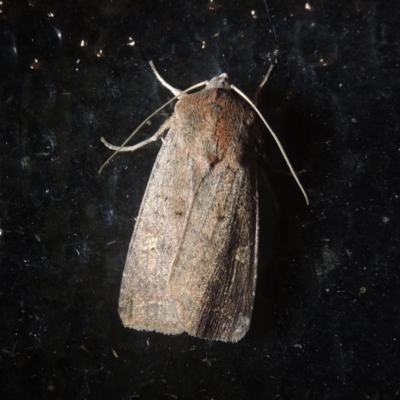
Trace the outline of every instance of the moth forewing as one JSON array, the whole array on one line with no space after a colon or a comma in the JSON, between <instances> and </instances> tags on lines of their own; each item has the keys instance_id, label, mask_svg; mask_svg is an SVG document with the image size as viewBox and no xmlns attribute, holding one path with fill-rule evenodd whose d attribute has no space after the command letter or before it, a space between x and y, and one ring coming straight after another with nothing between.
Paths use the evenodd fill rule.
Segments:
<instances>
[{"instance_id":1,"label":"moth forewing","mask_svg":"<svg viewBox=\"0 0 400 400\"><path fill-rule=\"evenodd\" d=\"M185 197L189 195L190 189L188 179L179 179L175 171L185 164L184 158L173 157L172 151L178 148L177 138L172 127L166 137L158 155L145 192L135 226L128 252L121 285L121 291L119 303L119 313L125 326L140 330L153 330L165 333L179 333L185 331L179 322L176 302L170 298L168 290L169 271L179 242L179 236L183 228L184 222L183 210L179 204L179 196ZM172 208L175 217L167 224L163 222ZM169 184L165 184L165 176L160 171L168 174ZM182 201L181 206L186 202Z\"/></svg>"},{"instance_id":2,"label":"moth forewing","mask_svg":"<svg viewBox=\"0 0 400 400\"><path fill-rule=\"evenodd\" d=\"M179 312L186 324L186 331L191 335L213 340L236 341L243 337L248 330L251 318L255 286L258 236L257 222L258 216L258 205L255 164L251 164L247 167L235 169L223 168L204 177L192 207L192 212L182 242L184 243L172 268L169 284L171 297L177 301ZM187 262L188 257L192 259L192 263ZM202 220L202 224L197 223Z\"/></svg>"}]
</instances>

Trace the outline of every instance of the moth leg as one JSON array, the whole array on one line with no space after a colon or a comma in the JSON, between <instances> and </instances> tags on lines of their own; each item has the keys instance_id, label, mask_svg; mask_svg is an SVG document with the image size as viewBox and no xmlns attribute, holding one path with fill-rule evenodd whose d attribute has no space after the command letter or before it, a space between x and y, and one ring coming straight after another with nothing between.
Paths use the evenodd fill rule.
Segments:
<instances>
[{"instance_id":1,"label":"moth leg","mask_svg":"<svg viewBox=\"0 0 400 400\"><path fill-rule=\"evenodd\" d=\"M177 96L181 94L182 92L182 91L173 87L164 80L158 72L155 67L152 61L149 62L152 69L157 78L160 82L160 83L174 94L174 96Z\"/></svg>"},{"instance_id":2,"label":"moth leg","mask_svg":"<svg viewBox=\"0 0 400 400\"><path fill-rule=\"evenodd\" d=\"M124 147L113 145L108 142L102 136L101 140L107 148L117 151L122 152L135 151L140 148L145 146L150 143L156 141L166 130L170 129L173 123L173 116L168 117L165 121L153 136L135 145L131 146L122 146Z\"/></svg>"},{"instance_id":3,"label":"moth leg","mask_svg":"<svg viewBox=\"0 0 400 400\"><path fill-rule=\"evenodd\" d=\"M275 65L271 65L265 77L261 83L258 87L255 92L251 97L252 102L256 105L257 105L258 96L260 92L267 82L274 66Z\"/></svg>"}]
</instances>

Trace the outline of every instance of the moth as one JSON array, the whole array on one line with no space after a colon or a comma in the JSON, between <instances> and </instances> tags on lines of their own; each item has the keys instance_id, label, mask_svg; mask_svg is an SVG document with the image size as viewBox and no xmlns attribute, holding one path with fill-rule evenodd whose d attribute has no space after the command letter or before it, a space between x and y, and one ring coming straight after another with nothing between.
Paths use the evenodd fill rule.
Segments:
<instances>
[{"instance_id":1,"label":"moth","mask_svg":"<svg viewBox=\"0 0 400 400\"><path fill-rule=\"evenodd\" d=\"M158 80L174 94L178 99L173 113L152 137L134 146L125 146L130 137L120 146L113 146L102 138L106 146L117 151L134 151L161 137L167 131L153 168L142 202L129 247L122 279L119 302L119 313L125 327L168 334L179 334L184 332L203 339L236 342L246 334L250 326L257 273L257 255L259 243L257 169L256 149L260 141L258 131L254 129L255 112L260 116L276 140L307 202L307 197L278 140L262 116L248 98L229 82L228 75L224 73L184 91L173 88L157 73L154 64L150 64ZM186 92L204 85L202 90L190 94ZM141 124L131 137L157 112L160 108ZM268 77L272 67L256 93L255 99Z\"/></svg>"}]
</instances>

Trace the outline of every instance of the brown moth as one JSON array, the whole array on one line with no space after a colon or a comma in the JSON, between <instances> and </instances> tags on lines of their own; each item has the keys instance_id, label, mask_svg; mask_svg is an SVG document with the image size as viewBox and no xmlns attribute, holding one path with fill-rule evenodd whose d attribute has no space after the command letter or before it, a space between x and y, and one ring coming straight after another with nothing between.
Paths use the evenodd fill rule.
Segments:
<instances>
[{"instance_id":1,"label":"brown moth","mask_svg":"<svg viewBox=\"0 0 400 400\"><path fill-rule=\"evenodd\" d=\"M255 292L258 244L258 199L256 157L255 149L260 140L254 127L255 113L234 91L239 91L229 84L227 74L222 74L209 81L195 86L206 85L201 91L190 94L174 89L161 78L151 63L157 78L179 98L174 113L150 139L131 147L113 146L101 139L109 148L119 151L133 151L158 138L168 129L167 133L154 165L140 209L129 248L122 279L119 302L119 313L125 327L171 334L186 332L190 335L205 339L235 342L241 339L249 329Z\"/></svg>"}]
</instances>

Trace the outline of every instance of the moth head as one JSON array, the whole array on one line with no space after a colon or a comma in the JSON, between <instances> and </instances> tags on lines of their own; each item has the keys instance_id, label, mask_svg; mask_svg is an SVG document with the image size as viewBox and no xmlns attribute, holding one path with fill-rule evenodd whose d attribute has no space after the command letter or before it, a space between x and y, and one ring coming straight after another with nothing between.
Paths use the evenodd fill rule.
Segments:
<instances>
[{"instance_id":1,"label":"moth head","mask_svg":"<svg viewBox=\"0 0 400 400\"><path fill-rule=\"evenodd\" d=\"M226 73L222 73L221 75L214 77L207 83L206 89L221 88L226 89L230 89L229 78L227 74Z\"/></svg>"}]
</instances>

